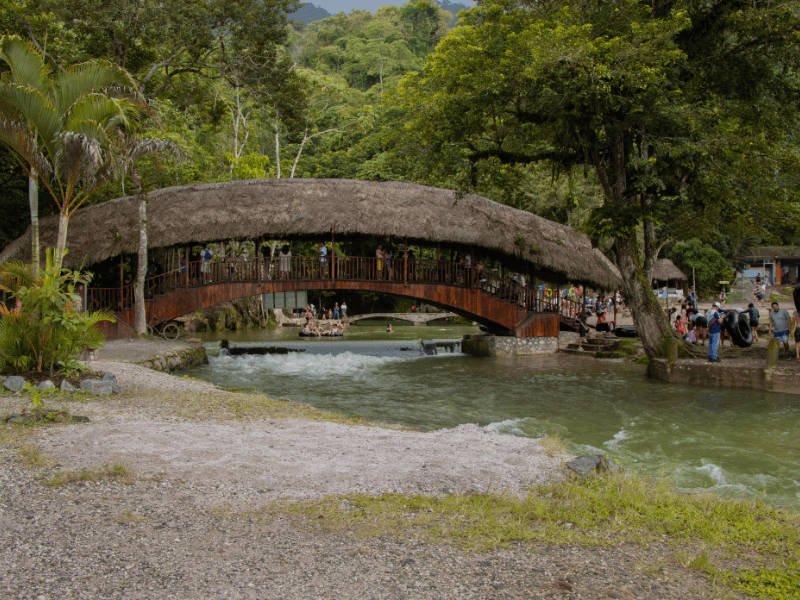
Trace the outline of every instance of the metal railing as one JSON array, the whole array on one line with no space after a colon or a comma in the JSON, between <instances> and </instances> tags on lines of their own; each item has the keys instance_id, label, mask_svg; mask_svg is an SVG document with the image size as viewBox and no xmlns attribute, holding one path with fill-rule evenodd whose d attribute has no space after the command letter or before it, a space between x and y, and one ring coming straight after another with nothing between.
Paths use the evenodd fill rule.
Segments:
<instances>
[{"instance_id":1,"label":"metal railing","mask_svg":"<svg viewBox=\"0 0 800 600\"><path fill-rule=\"evenodd\" d=\"M231 258L194 261L175 270L145 279L145 299L181 288L189 288L225 282L314 281L324 280L429 283L466 288L477 288L511 304L536 312L559 312L568 316L575 316L580 311L580 303L571 299L560 298L552 291L548 293L537 286L520 284L517 280L501 278L496 270L472 267L446 260L395 257L388 259L372 257L328 256L322 260L317 256L294 256L290 257ZM91 309L105 308L115 311L131 308L134 304L133 285L120 288L89 288L87 305Z\"/></svg>"}]
</instances>

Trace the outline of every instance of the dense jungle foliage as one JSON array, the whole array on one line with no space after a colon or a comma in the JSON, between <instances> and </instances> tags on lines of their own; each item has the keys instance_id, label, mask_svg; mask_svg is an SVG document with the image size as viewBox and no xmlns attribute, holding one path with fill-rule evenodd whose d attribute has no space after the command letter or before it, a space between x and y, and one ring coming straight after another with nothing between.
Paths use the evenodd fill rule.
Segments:
<instances>
[{"instance_id":1,"label":"dense jungle foliage","mask_svg":"<svg viewBox=\"0 0 800 600\"><path fill-rule=\"evenodd\" d=\"M490 0L462 13L458 20L430 0L417 0L371 12L356 10L306 24L291 18L296 0L33 0L5 2L0 10L0 30L18 34L45 52L54 70L86 60L105 59L129 70L154 111L142 134L176 142L191 159L178 164L157 158L143 159L140 168L145 189L188 183L264 177L318 177L416 181L479 194L584 229L614 259L622 237L639 242L633 254L672 256L681 268L709 273L699 285L709 287L737 256L758 244L798 244L798 12L797 4L783 0L768 3L725 0L534 2ZM0 207L4 215L0 233L4 246L23 232L28 222L25 175L0 151ZM92 201L98 202L134 192L130 177L107 183ZM702 254L673 251L678 241L699 240L707 247ZM49 199L41 198L40 214L54 212Z\"/></svg>"}]
</instances>

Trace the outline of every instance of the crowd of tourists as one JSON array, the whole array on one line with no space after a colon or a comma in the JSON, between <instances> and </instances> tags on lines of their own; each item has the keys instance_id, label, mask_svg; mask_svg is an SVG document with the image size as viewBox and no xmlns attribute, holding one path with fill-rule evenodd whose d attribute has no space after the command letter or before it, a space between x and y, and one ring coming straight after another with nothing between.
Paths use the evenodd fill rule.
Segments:
<instances>
[{"instance_id":1,"label":"crowd of tourists","mask_svg":"<svg viewBox=\"0 0 800 600\"><path fill-rule=\"evenodd\" d=\"M320 316L326 322L322 323L317 317L318 313L316 307L313 303L307 305L303 311L302 316L306 320L301 331L302 335L313 337L332 336L340 336L344 334L346 326L341 319L346 319L347 315L346 311L347 307L344 301L340 307L337 301L334 308L321 309Z\"/></svg>"},{"instance_id":2,"label":"crowd of tourists","mask_svg":"<svg viewBox=\"0 0 800 600\"><path fill-rule=\"evenodd\" d=\"M708 358L709 362L722 362L718 355L720 349L727 341L730 346L734 346L734 340L730 332L723 328L723 322L727 314L732 310L727 308L727 294L723 288L719 300L714 302L709 310L698 309L696 294L691 290L680 307L675 307L665 312L671 326L686 342L701 345L709 344ZM796 309L791 315L786 309L780 308L780 303L775 301L770 304L769 319L769 334L782 344L784 351L783 358L800 360L800 315ZM747 308L736 312L745 316L751 331L753 343L757 343L759 339L758 329L761 317L757 302L764 300L765 290L759 281L754 291L754 302L749 303ZM795 344L794 353L790 351L790 337L794 337ZM766 306L765 300L762 305Z\"/></svg>"}]
</instances>

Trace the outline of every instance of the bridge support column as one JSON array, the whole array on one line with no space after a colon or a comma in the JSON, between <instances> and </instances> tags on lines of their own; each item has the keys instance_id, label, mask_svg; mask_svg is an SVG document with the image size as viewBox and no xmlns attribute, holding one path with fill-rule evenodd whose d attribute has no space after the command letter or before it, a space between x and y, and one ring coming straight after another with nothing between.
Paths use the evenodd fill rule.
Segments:
<instances>
[{"instance_id":1,"label":"bridge support column","mask_svg":"<svg viewBox=\"0 0 800 600\"><path fill-rule=\"evenodd\" d=\"M504 357L550 355L555 354L559 348L559 337L534 337L522 338L506 336L482 335L467 334L462 341L462 352L469 355L488 357Z\"/></svg>"}]
</instances>

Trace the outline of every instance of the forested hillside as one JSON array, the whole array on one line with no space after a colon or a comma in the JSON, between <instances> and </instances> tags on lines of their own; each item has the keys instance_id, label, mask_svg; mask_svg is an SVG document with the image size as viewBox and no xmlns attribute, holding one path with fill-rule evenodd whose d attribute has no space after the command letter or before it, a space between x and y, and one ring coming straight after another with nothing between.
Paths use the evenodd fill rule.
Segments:
<instances>
[{"instance_id":1,"label":"forested hillside","mask_svg":"<svg viewBox=\"0 0 800 600\"><path fill-rule=\"evenodd\" d=\"M414 181L477 193L584 229L614 258L614 228L667 254L678 239L701 239L716 258L732 259L742 248L760 242L797 243L796 207L797 179L797 59L796 6L786 1L746 9L729 0L701 4L691 0L646 12L649 4L625 1L611 21L594 2L558 2L547 8L509 0L486 2L464 14L453 29L454 15L427 0L334 16L304 24L291 16L300 5L294 0L139 0L38 0L2 4L0 29L19 35L46 53L53 71L91 58L112 61L130 71L154 111L142 134L176 142L191 160L176 164L166 160L142 159L144 189L188 183L267 177L319 177ZM640 191L638 208L625 216L608 202L609 193L604 138L614 127L654 131L624 143L660 145L660 154L642 154L626 167L629 184ZM4 245L19 235L27 222L24 173L3 153L2 237ZM132 182L125 178L106 186L93 202L132 193ZM52 211L51 200L42 197L41 213ZM631 114L652 115L653 119L630 119Z\"/></svg>"}]
</instances>

